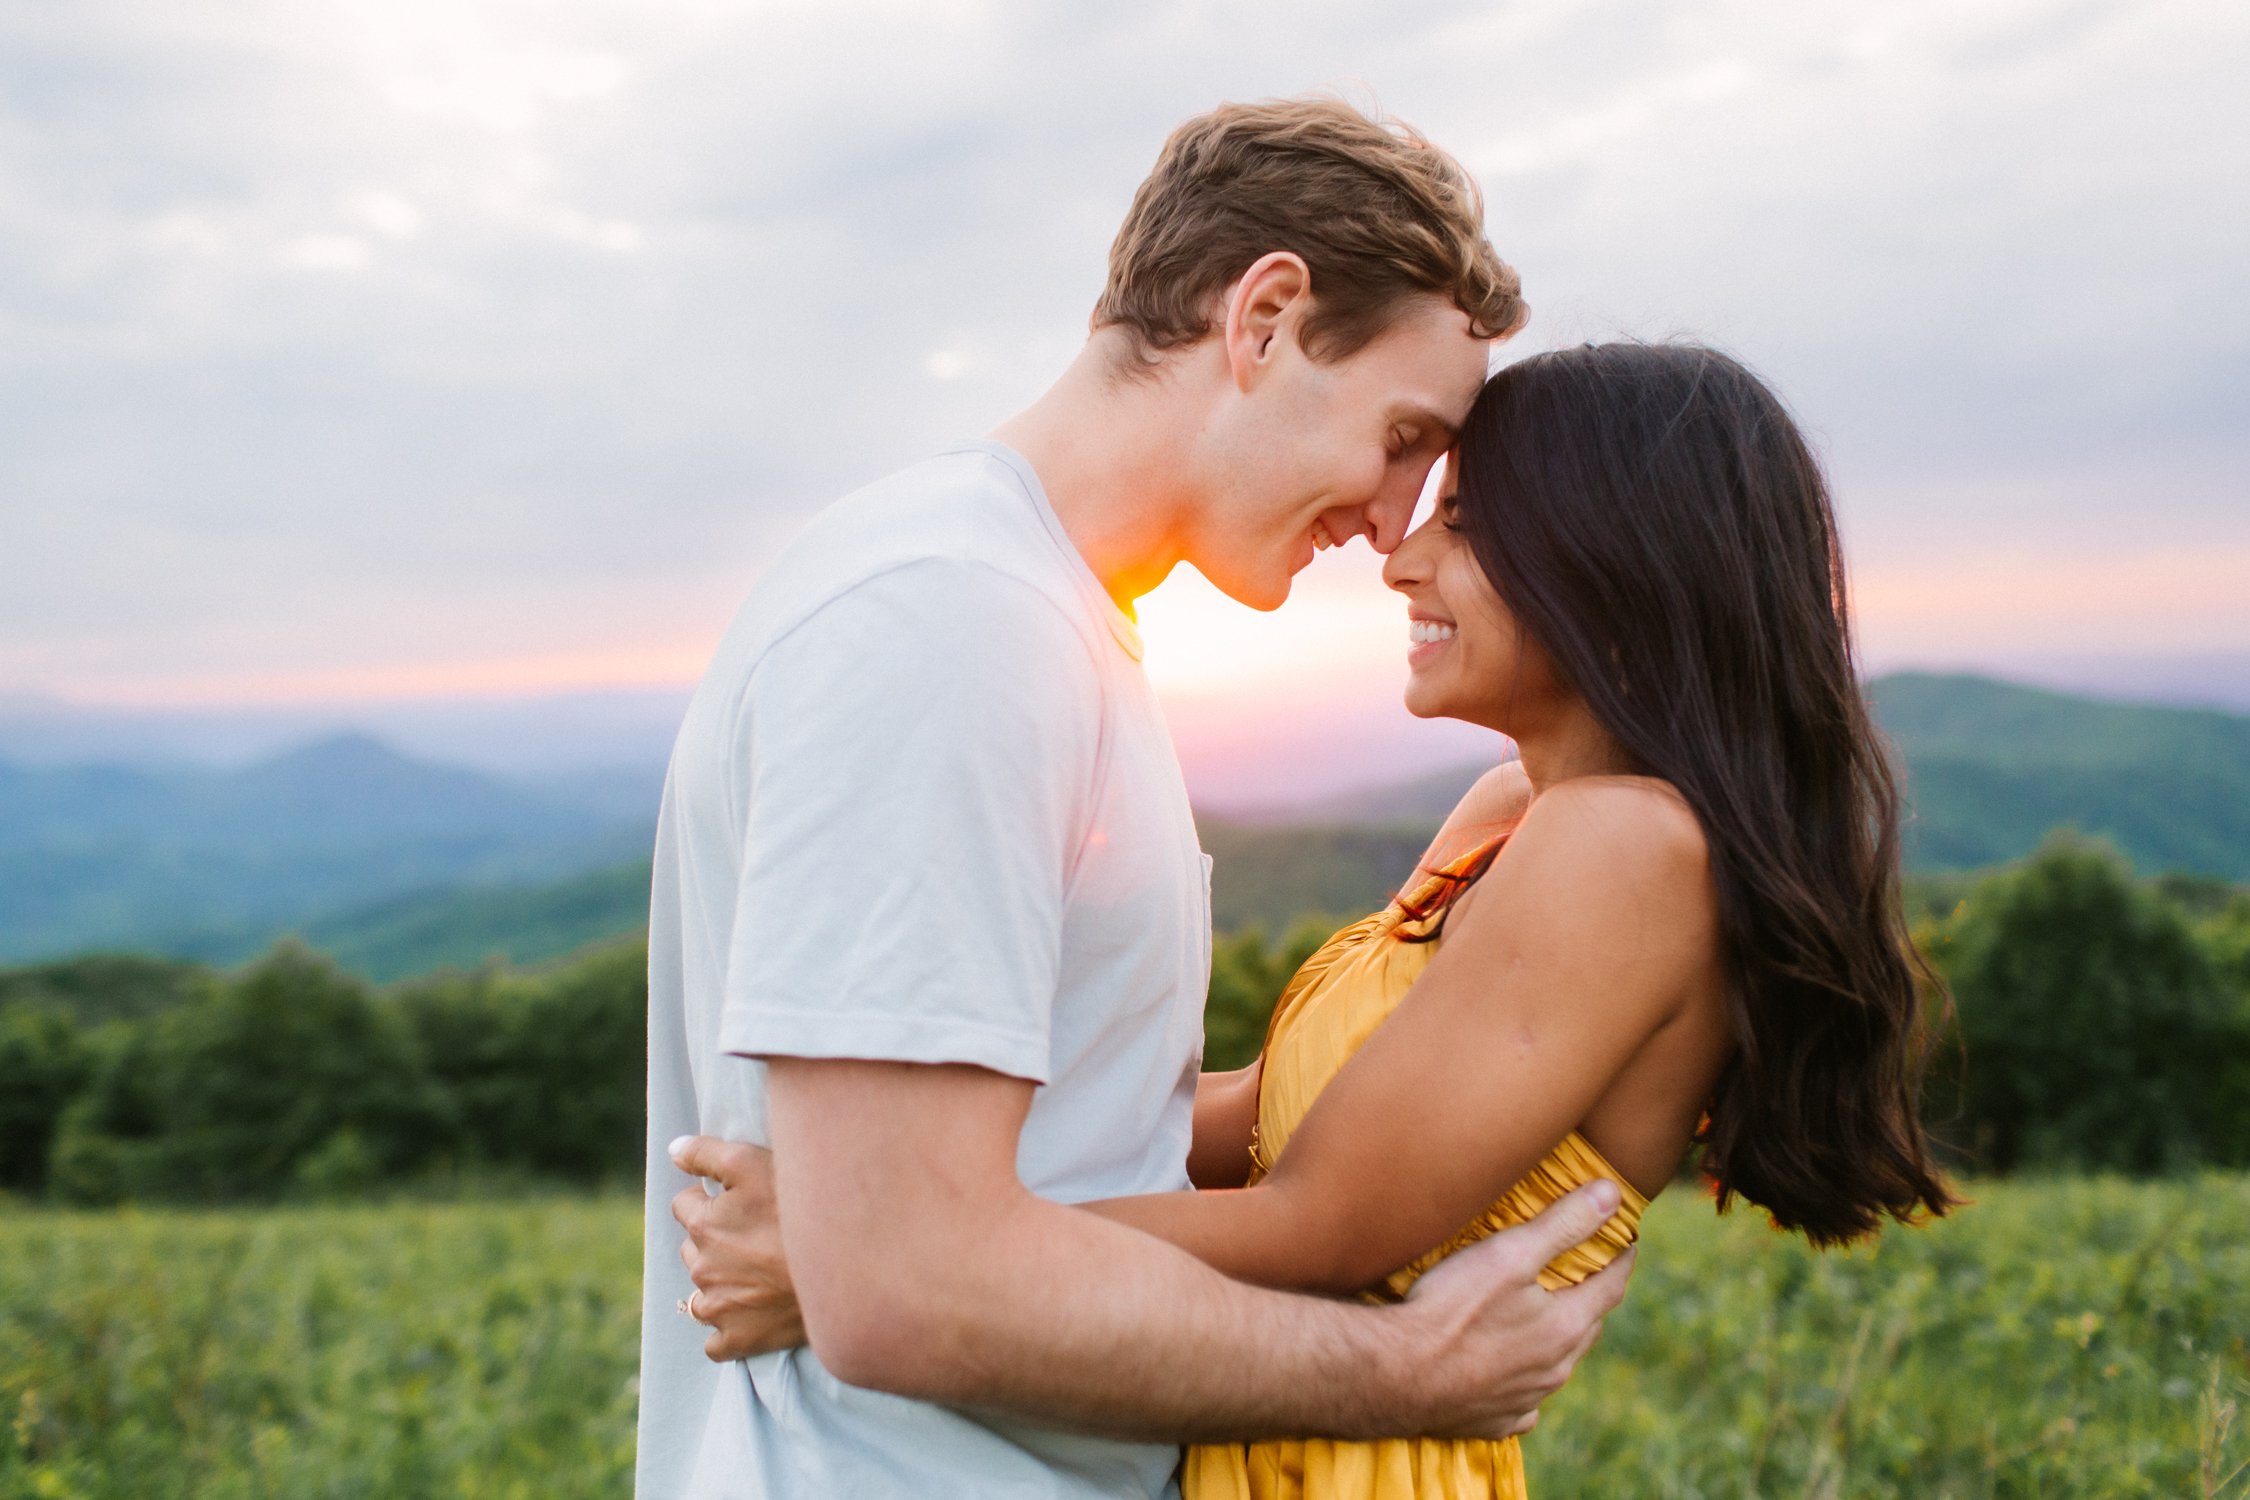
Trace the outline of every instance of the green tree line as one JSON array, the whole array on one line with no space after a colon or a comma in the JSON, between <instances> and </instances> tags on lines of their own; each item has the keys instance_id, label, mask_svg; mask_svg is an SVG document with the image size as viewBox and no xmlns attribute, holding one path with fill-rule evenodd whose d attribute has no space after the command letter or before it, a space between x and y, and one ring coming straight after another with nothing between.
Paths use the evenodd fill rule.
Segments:
<instances>
[{"instance_id":1,"label":"green tree line","mask_svg":"<svg viewBox=\"0 0 2250 1500\"><path fill-rule=\"evenodd\" d=\"M631 1177L640 1168L645 1079L645 947L619 943L546 972L455 971L378 990L298 945L285 944L232 974L142 960L101 959L16 972L1 984L0 1095L0 1189L88 1204L133 1199L220 1202L351 1193L388 1183L497 1172L585 1182ZM86 966L139 982L142 1002L117 1008L84 981Z\"/></svg>"},{"instance_id":2,"label":"green tree line","mask_svg":"<svg viewBox=\"0 0 2250 1500\"><path fill-rule=\"evenodd\" d=\"M539 971L448 972L379 989L293 943L231 973L133 956L102 956L0 974L0 1191L90 1204L130 1199L219 1202L343 1194L494 1173L579 1182L632 1178L642 1162L645 947L628 942ZM1985 1172L2087 1170L2162 1173L2203 1165L2250 1166L2250 890L2180 878L2143 881L2107 846L2060 835L2018 867L1916 886L1916 939L1953 1001L1929 1103L1932 1121L1963 1165ZM1277 938L1253 926L1216 943L1206 1021L1206 1067L1240 1067L1256 1055L1275 997L1335 924L1310 917Z\"/></svg>"},{"instance_id":3,"label":"green tree line","mask_svg":"<svg viewBox=\"0 0 2250 1500\"><path fill-rule=\"evenodd\" d=\"M2250 890L2186 876L2141 880L2111 847L2064 832L2051 837L2026 862L1974 875L1929 878L1909 883L1914 939L1933 972L1930 1001L1941 1017L1926 1116L1958 1164L1976 1171L2115 1171L2152 1175L2205 1165L2250 1166ZM1216 944L1206 1024L1206 1067L1239 1068L1257 1055L1274 1000L1289 977L1335 924L1316 920L1297 925L1276 942L1255 926Z\"/></svg>"}]
</instances>

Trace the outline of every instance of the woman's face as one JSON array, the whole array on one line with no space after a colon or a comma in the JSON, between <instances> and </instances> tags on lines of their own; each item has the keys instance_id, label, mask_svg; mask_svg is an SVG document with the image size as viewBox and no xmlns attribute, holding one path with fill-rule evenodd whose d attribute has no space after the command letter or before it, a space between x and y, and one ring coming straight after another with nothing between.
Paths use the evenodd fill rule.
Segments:
<instances>
[{"instance_id":1,"label":"woman's face","mask_svg":"<svg viewBox=\"0 0 2250 1500\"><path fill-rule=\"evenodd\" d=\"M1436 511L1391 554L1384 569L1385 582L1408 599L1410 679L1405 692L1405 706L1416 716L1455 718L1518 736L1554 708L1562 695L1544 653L1524 635L1480 567L1466 534L1456 528L1458 451L1447 456Z\"/></svg>"}]
</instances>

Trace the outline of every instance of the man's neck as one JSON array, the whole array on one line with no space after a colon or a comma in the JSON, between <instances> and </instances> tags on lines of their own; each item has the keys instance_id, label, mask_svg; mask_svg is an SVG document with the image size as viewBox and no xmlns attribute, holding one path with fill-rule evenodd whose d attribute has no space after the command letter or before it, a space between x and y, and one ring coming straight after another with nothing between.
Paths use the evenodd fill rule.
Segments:
<instances>
[{"instance_id":1,"label":"man's neck","mask_svg":"<svg viewBox=\"0 0 2250 1500\"><path fill-rule=\"evenodd\" d=\"M1124 609L1162 582L1184 555L1184 523L1196 506L1190 450L1195 431L1192 388L1201 373L1191 352L1172 357L1164 370L1136 380L1116 373L1124 336L1115 329L1096 332L1057 382L1027 409L996 427L989 436L1012 447L1031 465L1068 537L1110 596Z\"/></svg>"}]
</instances>

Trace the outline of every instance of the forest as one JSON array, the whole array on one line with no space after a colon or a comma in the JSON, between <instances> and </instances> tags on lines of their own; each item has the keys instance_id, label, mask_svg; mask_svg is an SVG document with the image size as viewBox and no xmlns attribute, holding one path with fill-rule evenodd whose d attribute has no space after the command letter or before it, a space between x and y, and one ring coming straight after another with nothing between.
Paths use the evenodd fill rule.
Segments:
<instances>
[{"instance_id":1,"label":"forest","mask_svg":"<svg viewBox=\"0 0 2250 1500\"><path fill-rule=\"evenodd\" d=\"M130 955L91 956L0 972L0 1190L80 1205L132 1200L211 1204L344 1195L481 1176L578 1184L631 1181L641 1169L646 949L625 939L545 967L450 970L376 987L299 944L285 942L236 970ZM2172 1173L2200 1166L2250 1166L2250 890L2191 876L2142 879L2108 846L2064 833L2018 864L1975 875L1921 878L1910 885L1915 939L1937 979L1928 996L1942 1033L1926 1111L1957 1166L1979 1174L2065 1170ZM1206 1016L1206 1068L1239 1067L1254 1055L1276 995L1337 919L1310 917L1277 934L1253 924L1216 941Z\"/></svg>"}]
</instances>

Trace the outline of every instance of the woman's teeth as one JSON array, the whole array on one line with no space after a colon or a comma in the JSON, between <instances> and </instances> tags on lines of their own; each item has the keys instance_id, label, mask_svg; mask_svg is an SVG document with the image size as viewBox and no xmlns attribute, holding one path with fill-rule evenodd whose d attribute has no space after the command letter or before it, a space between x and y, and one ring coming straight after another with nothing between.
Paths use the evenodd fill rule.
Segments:
<instances>
[{"instance_id":1,"label":"woman's teeth","mask_svg":"<svg viewBox=\"0 0 2250 1500\"><path fill-rule=\"evenodd\" d=\"M1412 643L1419 645L1444 641L1455 638L1456 626L1439 622L1417 620L1410 622L1410 635Z\"/></svg>"},{"instance_id":2,"label":"woman's teeth","mask_svg":"<svg viewBox=\"0 0 2250 1500\"><path fill-rule=\"evenodd\" d=\"M1335 545L1323 523L1316 520L1312 528L1312 534L1315 545L1316 551L1324 550Z\"/></svg>"}]
</instances>

